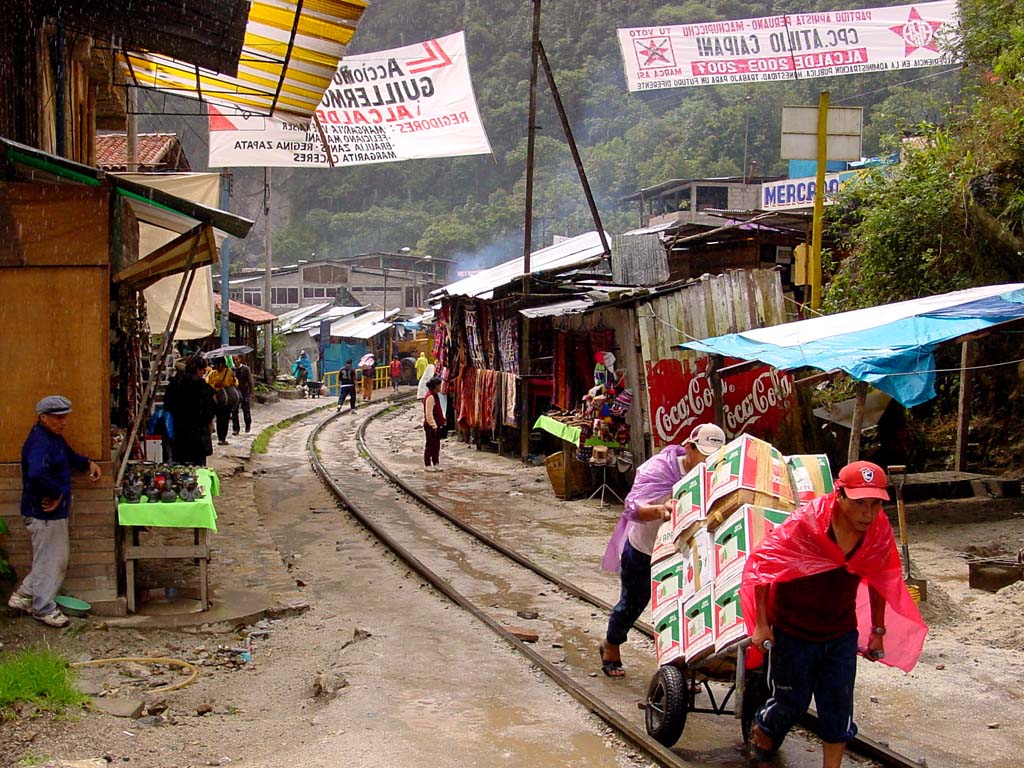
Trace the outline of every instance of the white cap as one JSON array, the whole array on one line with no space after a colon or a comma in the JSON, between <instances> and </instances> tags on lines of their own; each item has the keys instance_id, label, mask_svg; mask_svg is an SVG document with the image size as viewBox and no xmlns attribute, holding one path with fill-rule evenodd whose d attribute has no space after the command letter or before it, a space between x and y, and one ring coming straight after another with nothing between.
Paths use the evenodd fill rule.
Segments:
<instances>
[{"instance_id":1,"label":"white cap","mask_svg":"<svg viewBox=\"0 0 1024 768\"><path fill-rule=\"evenodd\" d=\"M698 451L707 456L722 447L726 441L726 437L724 431L719 427L711 423L699 424L694 428L686 442L694 444Z\"/></svg>"}]
</instances>

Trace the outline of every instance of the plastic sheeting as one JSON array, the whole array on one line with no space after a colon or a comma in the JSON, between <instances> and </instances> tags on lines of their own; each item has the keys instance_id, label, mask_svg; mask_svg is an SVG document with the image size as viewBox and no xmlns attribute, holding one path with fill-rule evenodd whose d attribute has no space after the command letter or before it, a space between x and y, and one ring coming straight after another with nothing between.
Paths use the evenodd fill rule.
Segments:
<instances>
[{"instance_id":1,"label":"plastic sheeting","mask_svg":"<svg viewBox=\"0 0 1024 768\"><path fill-rule=\"evenodd\" d=\"M1024 283L987 286L817 318L703 340L681 343L678 347L747 360L759 360L781 370L809 367L827 371L839 369L858 380L868 382L908 407L925 402L935 396L935 349L942 343L1001 323L1024 318Z\"/></svg>"}]
</instances>

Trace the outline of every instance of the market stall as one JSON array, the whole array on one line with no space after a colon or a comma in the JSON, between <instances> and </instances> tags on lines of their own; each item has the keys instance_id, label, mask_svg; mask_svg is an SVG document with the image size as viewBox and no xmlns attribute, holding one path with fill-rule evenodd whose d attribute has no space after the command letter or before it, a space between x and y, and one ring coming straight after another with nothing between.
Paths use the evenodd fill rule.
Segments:
<instances>
[{"instance_id":1,"label":"market stall","mask_svg":"<svg viewBox=\"0 0 1024 768\"><path fill-rule=\"evenodd\" d=\"M220 479L212 469L141 464L132 466L126 474L117 509L119 523L125 534L124 560L126 568L127 611L132 614L136 608L135 566L139 559L192 559L198 563L200 610L209 608L208 564L210 559L210 533L217 533L217 516L212 497L220 495ZM191 545L162 542L140 543L140 534L144 532L154 533L151 529L191 529L193 541Z\"/></svg>"}]
</instances>

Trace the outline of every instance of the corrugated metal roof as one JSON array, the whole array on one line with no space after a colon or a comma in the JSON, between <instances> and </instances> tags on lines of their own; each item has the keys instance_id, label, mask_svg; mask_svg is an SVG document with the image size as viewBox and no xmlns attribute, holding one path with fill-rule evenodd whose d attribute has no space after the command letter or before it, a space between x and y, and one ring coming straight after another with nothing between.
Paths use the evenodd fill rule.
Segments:
<instances>
[{"instance_id":1,"label":"corrugated metal roof","mask_svg":"<svg viewBox=\"0 0 1024 768\"><path fill-rule=\"evenodd\" d=\"M306 330L312 335L319 333L320 323L325 320L334 320L351 316L362 312L367 309L367 305L361 306L342 306L340 307L332 306L327 310L316 315L310 315L296 325L295 330L300 331Z\"/></svg>"},{"instance_id":2,"label":"corrugated metal roof","mask_svg":"<svg viewBox=\"0 0 1024 768\"><path fill-rule=\"evenodd\" d=\"M331 327L331 335L343 338L366 340L375 336L391 327L392 322L383 318L391 318L398 314L400 310L396 308L386 312L371 311L353 318L345 318L334 323Z\"/></svg>"},{"instance_id":3,"label":"corrugated metal roof","mask_svg":"<svg viewBox=\"0 0 1024 768\"><path fill-rule=\"evenodd\" d=\"M290 333L307 318L325 310L331 306L331 302L322 302L320 303L288 311L279 315L278 320L279 333ZM250 279L237 281L239 283L264 278L248 278ZM232 279L231 284L237 283Z\"/></svg>"},{"instance_id":4,"label":"corrugated metal roof","mask_svg":"<svg viewBox=\"0 0 1024 768\"><path fill-rule=\"evenodd\" d=\"M273 322L278 317L260 308L237 301L229 299L228 310L230 316L240 318L250 323L257 324L263 324ZM219 293L213 293L214 306L218 309L221 309L221 298Z\"/></svg>"},{"instance_id":5,"label":"corrugated metal roof","mask_svg":"<svg viewBox=\"0 0 1024 768\"><path fill-rule=\"evenodd\" d=\"M533 318L568 315L569 314L581 314L587 311L594 306L594 302L588 298L581 298L535 307L528 308L520 310L520 314L531 319Z\"/></svg>"},{"instance_id":6,"label":"corrugated metal roof","mask_svg":"<svg viewBox=\"0 0 1024 768\"><path fill-rule=\"evenodd\" d=\"M152 52L122 51L118 58L126 80L139 87L170 93L262 115L271 115L292 123L305 125L313 114L329 84L367 6L366 0L252 0L236 75L228 75Z\"/></svg>"},{"instance_id":7,"label":"corrugated metal roof","mask_svg":"<svg viewBox=\"0 0 1024 768\"><path fill-rule=\"evenodd\" d=\"M585 234L565 240L543 249L531 253L531 275L559 271L579 266L585 263L600 260L605 252L598 231L592 231ZM496 288L509 284L522 277L524 260L519 257L445 286L431 293L431 297L450 296L466 296L482 298L490 298Z\"/></svg>"}]
</instances>

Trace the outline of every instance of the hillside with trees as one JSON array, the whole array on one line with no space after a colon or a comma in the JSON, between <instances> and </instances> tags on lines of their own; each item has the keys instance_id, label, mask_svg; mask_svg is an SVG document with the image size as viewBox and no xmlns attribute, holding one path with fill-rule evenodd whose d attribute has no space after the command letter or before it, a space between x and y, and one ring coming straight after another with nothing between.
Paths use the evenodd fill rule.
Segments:
<instances>
[{"instance_id":1,"label":"hillside with trees","mask_svg":"<svg viewBox=\"0 0 1024 768\"><path fill-rule=\"evenodd\" d=\"M668 179L740 175L754 166L758 175L785 174L786 164L779 159L781 108L787 104L816 104L819 90L830 89L833 104L865 107L865 154L886 151L885 137L908 127L943 123L950 105L960 105L969 76L958 68L935 68L792 82L674 89L628 94L615 28L742 18L789 12L870 7L880 2L815 0L657 2L653 0L549 0L543 6L542 35L607 230L621 231L637 225L638 210L621 199L639 189ZM275 228L274 249L276 262L410 247L416 252L457 259L462 267L486 266L518 255L522 250L531 11L530 0L407 0L373 3L365 15L351 49L354 54L395 47L464 29L477 98L494 155L426 160L276 175L291 213L287 226ZM554 234L575 235L593 227L547 88L540 83L534 212L535 247L549 242Z\"/></svg>"}]
</instances>

